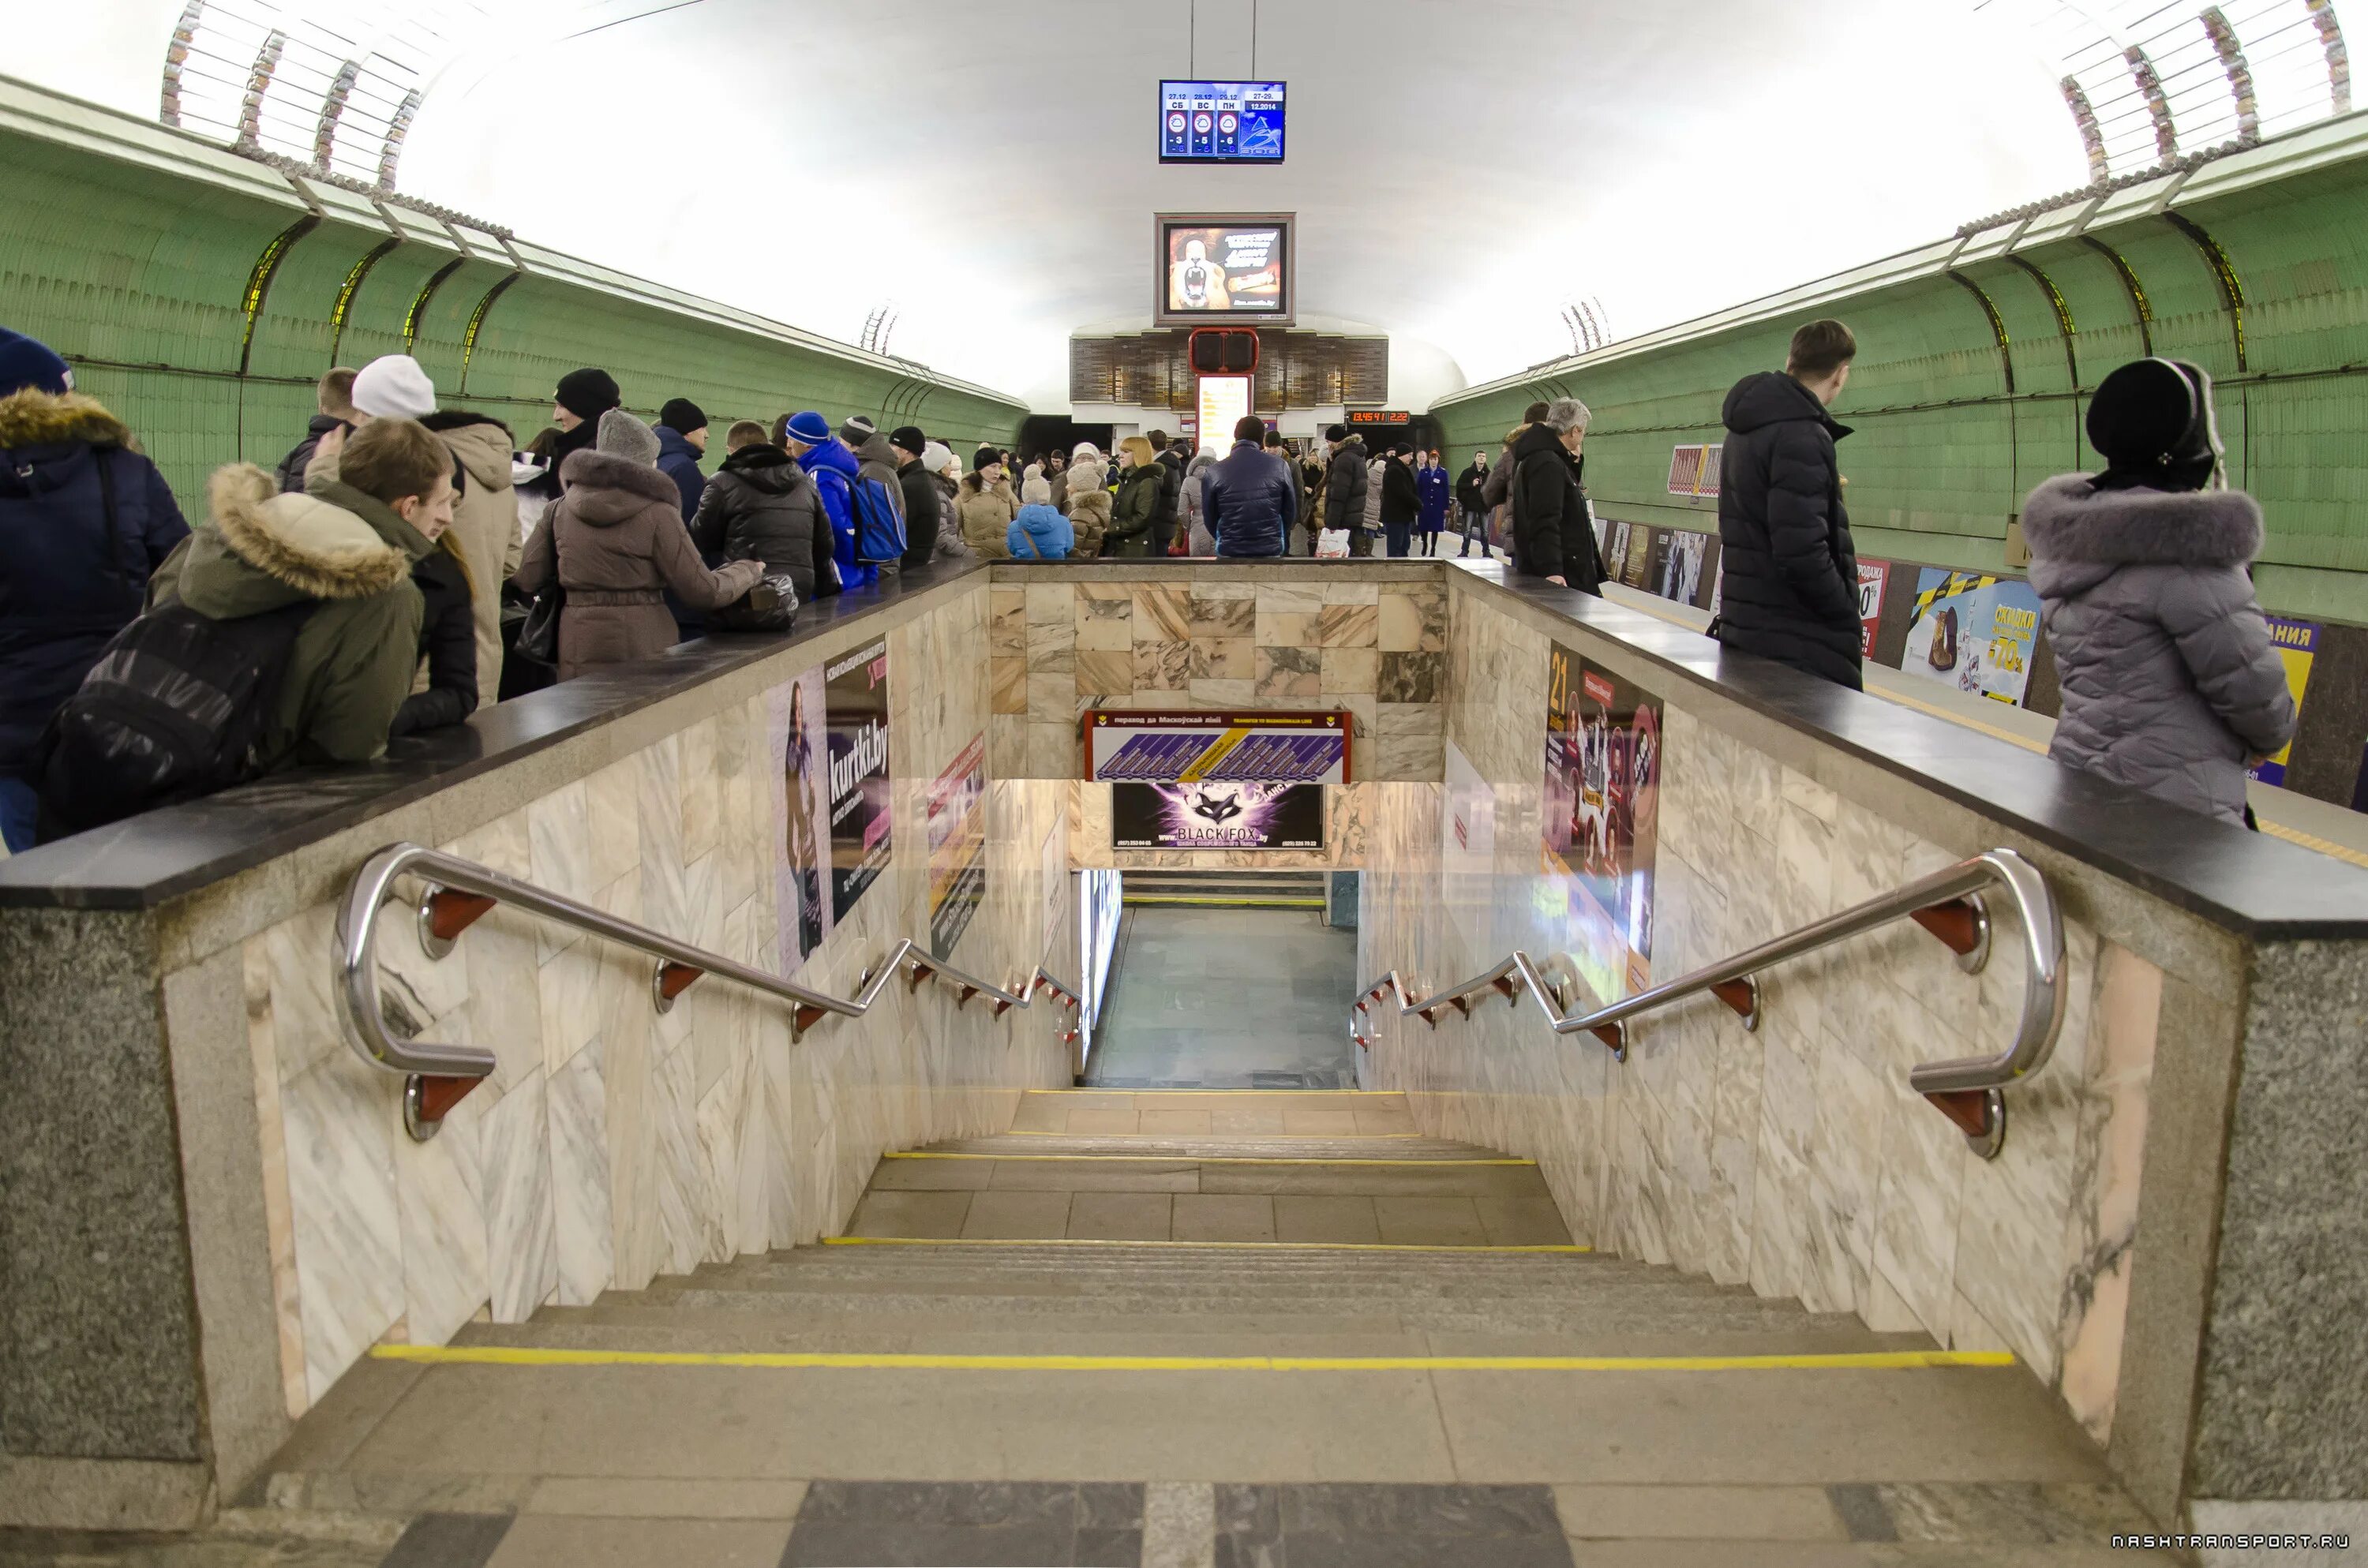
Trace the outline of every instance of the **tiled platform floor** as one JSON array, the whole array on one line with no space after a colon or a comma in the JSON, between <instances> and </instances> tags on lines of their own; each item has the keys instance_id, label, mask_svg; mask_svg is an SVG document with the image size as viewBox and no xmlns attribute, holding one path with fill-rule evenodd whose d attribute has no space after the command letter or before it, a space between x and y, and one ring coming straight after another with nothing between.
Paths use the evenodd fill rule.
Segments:
<instances>
[{"instance_id":1,"label":"tiled platform floor","mask_svg":"<svg viewBox=\"0 0 2368 1568\"><path fill-rule=\"evenodd\" d=\"M499 1508L365 1517L245 1511L208 1536L177 1540L0 1531L0 1568L855 1568L879 1564L1143 1568L2094 1568L2150 1559L2110 1547L2112 1533L2144 1526L2114 1488L2091 1483L1964 1483L1830 1485L1234 1483L596 1481L552 1477Z\"/></svg>"},{"instance_id":2,"label":"tiled platform floor","mask_svg":"<svg viewBox=\"0 0 2368 1568\"><path fill-rule=\"evenodd\" d=\"M1089 1084L1114 1086L1151 1085L1343 1087L1354 1082L1353 1049L1347 1037L1348 1010L1354 998L1356 933L1325 926L1316 911L1152 906L1127 909L1115 980L1087 1073Z\"/></svg>"}]
</instances>

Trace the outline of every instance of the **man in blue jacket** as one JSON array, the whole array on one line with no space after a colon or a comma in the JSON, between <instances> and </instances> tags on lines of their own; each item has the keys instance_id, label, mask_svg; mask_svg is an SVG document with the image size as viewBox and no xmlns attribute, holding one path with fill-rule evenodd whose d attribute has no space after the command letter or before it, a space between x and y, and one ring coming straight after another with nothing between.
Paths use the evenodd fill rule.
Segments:
<instances>
[{"instance_id":1,"label":"man in blue jacket","mask_svg":"<svg viewBox=\"0 0 2368 1568\"><path fill-rule=\"evenodd\" d=\"M860 564L856 560L855 520L848 506L848 492L861 475L862 463L846 443L834 435L828 420L816 411L803 411L790 417L783 437L789 450L811 478L831 470L844 475L846 486L817 484L835 538L835 556L842 586L849 590L875 585L880 576L878 566Z\"/></svg>"},{"instance_id":2,"label":"man in blue jacket","mask_svg":"<svg viewBox=\"0 0 2368 1568\"><path fill-rule=\"evenodd\" d=\"M1245 415L1235 423L1233 452L1212 467L1203 477L1206 522L1220 558L1282 556L1298 507L1298 486L1288 461L1264 449L1265 424L1257 415Z\"/></svg>"}]
</instances>

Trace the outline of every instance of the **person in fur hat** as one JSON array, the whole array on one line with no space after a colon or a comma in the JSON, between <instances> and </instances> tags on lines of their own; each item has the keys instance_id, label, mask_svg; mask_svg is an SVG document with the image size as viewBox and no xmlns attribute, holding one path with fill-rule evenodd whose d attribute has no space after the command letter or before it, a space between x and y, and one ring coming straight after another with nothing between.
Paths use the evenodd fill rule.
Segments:
<instances>
[{"instance_id":1,"label":"person in fur hat","mask_svg":"<svg viewBox=\"0 0 2368 1568\"><path fill-rule=\"evenodd\" d=\"M173 495L154 464L140 452L128 428L95 399L74 392L66 361L36 340L0 328L0 528L10 542L0 555L0 836L13 854L34 846L37 812L33 752L45 725L90 670L109 640L141 612L147 579L189 530Z\"/></svg>"},{"instance_id":2,"label":"person in fur hat","mask_svg":"<svg viewBox=\"0 0 2368 1568\"><path fill-rule=\"evenodd\" d=\"M1099 449L1091 442L1079 442L1073 450L1067 474L1069 482L1066 494L1067 510L1074 534L1073 559L1092 559L1099 556L1111 517L1112 497L1108 486L1107 468Z\"/></svg>"},{"instance_id":3,"label":"person in fur hat","mask_svg":"<svg viewBox=\"0 0 2368 1568\"><path fill-rule=\"evenodd\" d=\"M656 467L661 446L654 429L620 407L601 414L596 449L573 452L562 464L563 494L527 543L516 580L522 591L536 595L555 579L568 594L560 618L558 676L563 682L594 666L648 658L677 643L677 628L665 603L667 588L696 610L715 609L744 596L767 570L762 560L735 561L712 571L703 564L679 510L681 490Z\"/></svg>"},{"instance_id":4,"label":"person in fur hat","mask_svg":"<svg viewBox=\"0 0 2368 1568\"><path fill-rule=\"evenodd\" d=\"M2226 487L2209 376L2187 362L2148 358L2116 369L2097 388L2086 419L2091 443L2108 462L2101 473L2066 475L2044 482L2028 498L2021 520L2032 556L2030 581L2043 600L2043 624L2055 656L2064 705L2049 753L2056 760L2234 824L2245 824L2248 768L2290 743L2298 719L2284 667L2256 597L2248 568L2263 544L2263 515L2252 497Z\"/></svg>"}]
</instances>

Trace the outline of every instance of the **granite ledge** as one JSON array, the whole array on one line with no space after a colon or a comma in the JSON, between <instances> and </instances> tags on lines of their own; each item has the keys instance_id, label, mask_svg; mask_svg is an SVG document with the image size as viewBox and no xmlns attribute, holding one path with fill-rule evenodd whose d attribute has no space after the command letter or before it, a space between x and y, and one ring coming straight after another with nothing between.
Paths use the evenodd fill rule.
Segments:
<instances>
[{"instance_id":1,"label":"granite ledge","mask_svg":"<svg viewBox=\"0 0 2368 1568\"><path fill-rule=\"evenodd\" d=\"M894 585L822 599L802 609L796 630L786 635L724 636L687 643L654 659L609 668L478 711L465 726L396 744L381 762L366 766L296 769L194 802L149 813L0 861L0 907L139 909L157 906L668 699L966 578L985 584L985 562L939 562L903 575Z\"/></svg>"}]
</instances>

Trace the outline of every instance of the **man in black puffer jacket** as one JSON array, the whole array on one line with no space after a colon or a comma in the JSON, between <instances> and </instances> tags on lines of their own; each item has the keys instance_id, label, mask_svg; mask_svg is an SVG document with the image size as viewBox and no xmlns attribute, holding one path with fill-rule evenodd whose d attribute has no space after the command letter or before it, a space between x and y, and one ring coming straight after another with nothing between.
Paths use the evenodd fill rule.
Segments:
<instances>
[{"instance_id":1,"label":"man in black puffer jacket","mask_svg":"<svg viewBox=\"0 0 2368 1568\"><path fill-rule=\"evenodd\" d=\"M839 591L834 556L835 538L814 483L784 449L768 443L763 426L744 420L727 432L728 456L709 483L689 532L702 554L729 561L756 560L765 562L767 575L789 575L802 605Z\"/></svg>"},{"instance_id":2,"label":"man in black puffer jacket","mask_svg":"<svg viewBox=\"0 0 2368 1568\"><path fill-rule=\"evenodd\" d=\"M1604 575L1591 510L1583 485L1579 452L1591 415L1583 403L1568 398L1554 401L1518 437L1505 466L1513 469L1507 491L1512 509L1512 571L1598 597Z\"/></svg>"},{"instance_id":3,"label":"man in black puffer jacket","mask_svg":"<svg viewBox=\"0 0 2368 1568\"><path fill-rule=\"evenodd\" d=\"M1856 555L1842 500L1835 442L1850 433L1827 412L1847 383L1856 345L1849 328L1838 321L1821 320L1802 326L1792 338L1786 370L1747 375L1726 396L1722 415L1727 433L1722 458L1719 508L1724 581L1718 636L1724 646L1766 657L1855 689L1861 688L1862 628L1858 610Z\"/></svg>"},{"instance_id":4,"label":"man in black puffer jacket","mask_svg":"<svg viewBox=\"0 0 2368 1568\"><path fill-rule=\"evenodd\" d=\"M1361 533L1365 501L1370 486L1366 451L1361 437L1346 426L1337 424L1326 432L1332 453L1325 487L1323 529L1349 531L1353 551ZM1370 554L1370 540L1361 553Z\"/></svg>"}]
</instances>

